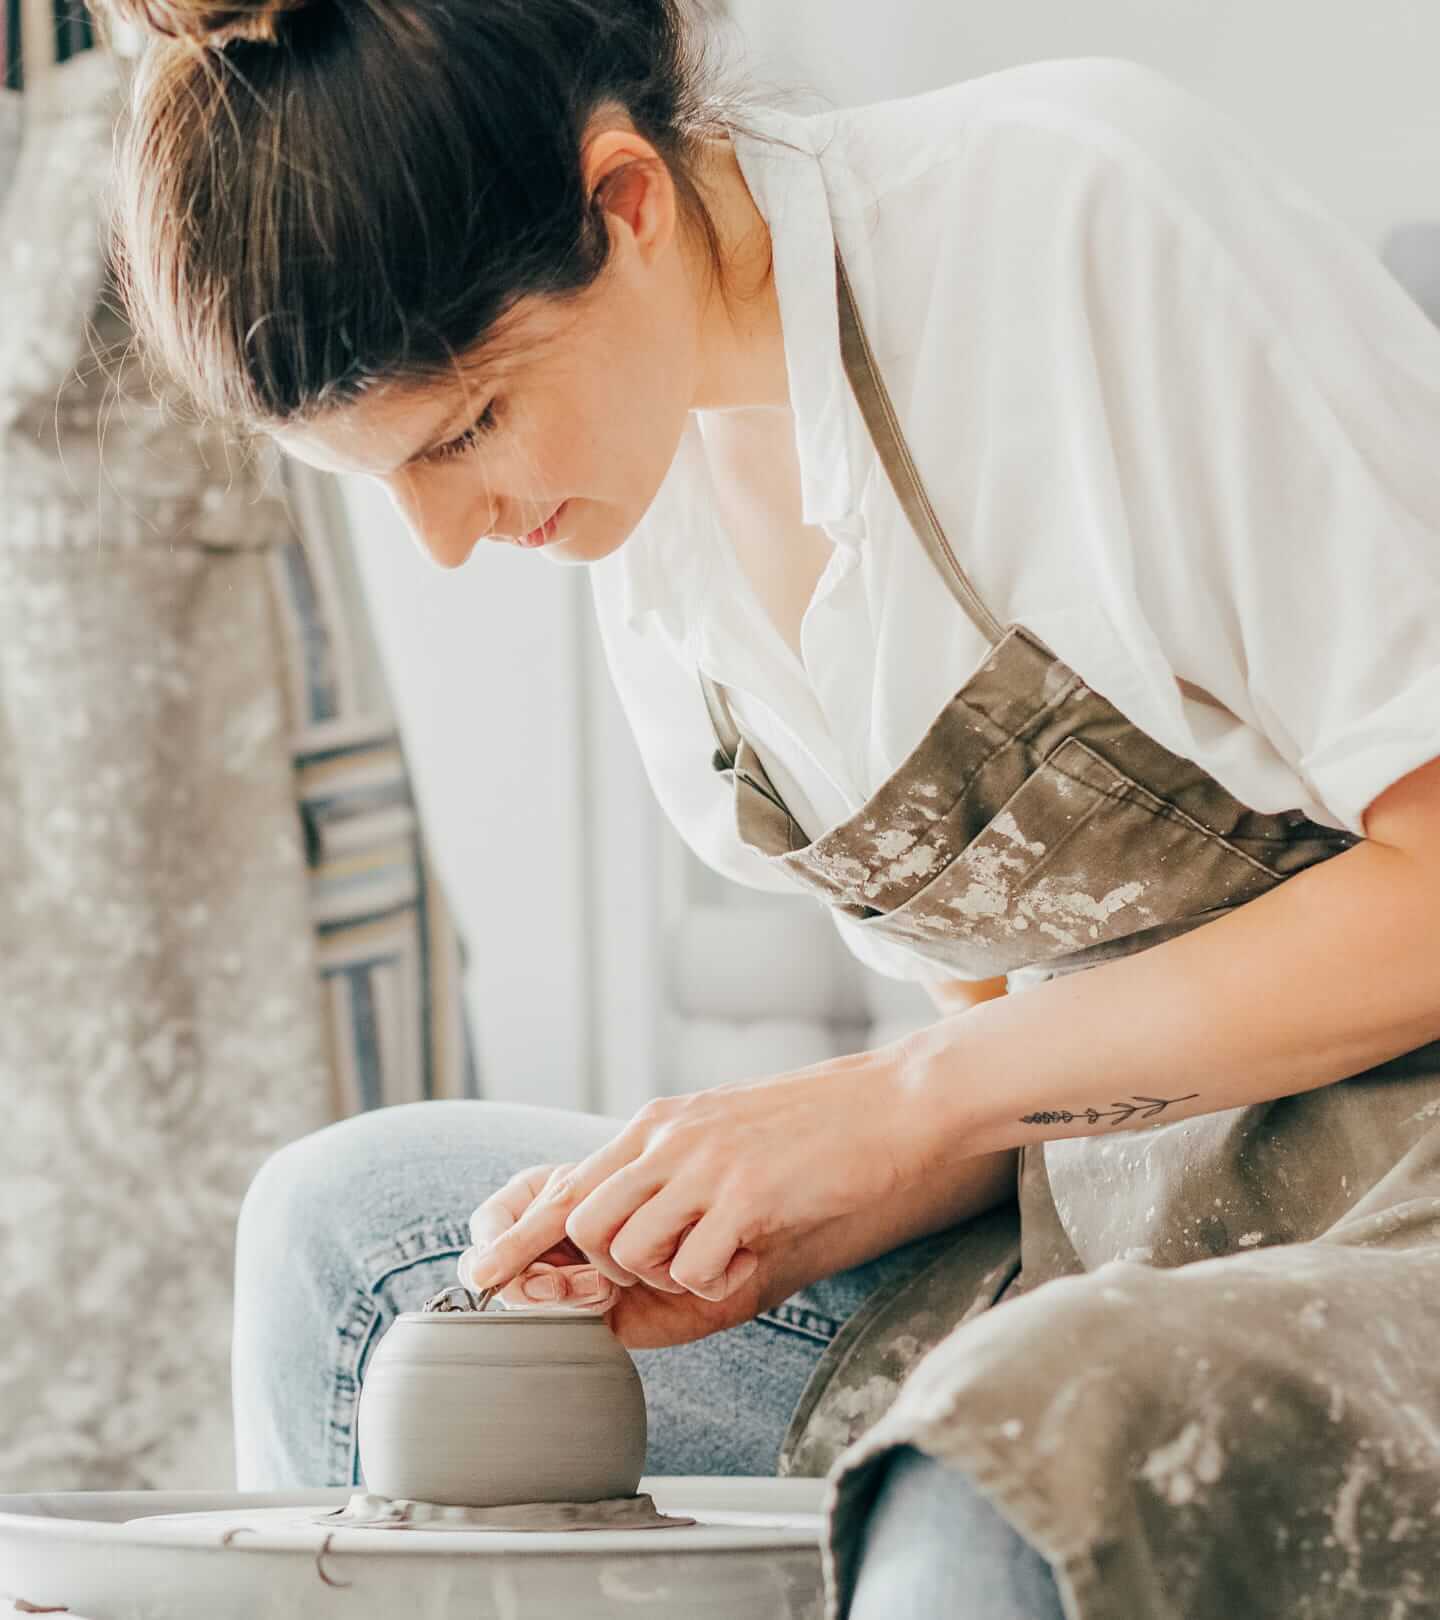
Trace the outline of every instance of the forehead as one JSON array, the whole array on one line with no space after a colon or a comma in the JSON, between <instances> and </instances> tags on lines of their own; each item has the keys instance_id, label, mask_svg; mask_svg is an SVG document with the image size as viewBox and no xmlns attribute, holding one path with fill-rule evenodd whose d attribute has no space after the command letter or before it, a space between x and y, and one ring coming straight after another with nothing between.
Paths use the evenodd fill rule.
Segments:
<instances>
[{"instance_id":1,"label":"forehead","mask_svg":"<svg viewBox=\"0 0 1440 1620\"><path fill-rule=\"evenodd\" d=\"M420 379L373 383L353 400L304 420L280 425L270 435L283 451L322 470L345 474L392 475L422 452L467 426L478 417L511 368L491 365Z\"/></svg>"},{"instance_id":2,"label":"forehead","mask_svg":"<svg viewBox=\"0 0 1440 1620\"><path fill-rule=\"evenodd\" d=\"M544 306L538 298L518 301L478 346L457 354L453 368L427 376L374 380L353 400L302 421L280 425L270 435L283 451L321 470L347 474L390 475L399 471L419 452L471 424L499 388L542 360L557 337L572 324L577 312Z\"/></svg>"},{"instance_id":3,"label":"forehead","mask_svg":"<svg viewBox=\"0 0 1440 1620\"><path fill-rule=\"evenodd\" d=\"M298 422L283 424L270 434L283 451L321 470L344 474L389 474L399 469L417 449L425 447L470 398L480 407L474 380L439 377L422 381L374 385L352 401Z\"/></svg>"}]
</instances>

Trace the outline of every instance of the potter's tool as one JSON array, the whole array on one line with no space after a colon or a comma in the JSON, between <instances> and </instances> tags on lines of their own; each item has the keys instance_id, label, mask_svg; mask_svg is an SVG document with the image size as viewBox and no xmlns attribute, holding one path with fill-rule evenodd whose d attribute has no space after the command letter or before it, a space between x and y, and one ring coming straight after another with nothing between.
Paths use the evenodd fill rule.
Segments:
<instances>
[{"instance_id":1,"label":"potter's tool","mask_svg":"<svg viewBox=\"0 0 1440 1620\"><path fill-rule=\"evenodd\" d=\"M455 1312L459 1311L484 1312L499 1290L493 1287L482 1290L478 1295L463 1285L454 1285L443 1290L425 1301L421 1312ZM455 1296L463 1296L464 1303L458 1303Z\"/></svg>"}]
</instances>

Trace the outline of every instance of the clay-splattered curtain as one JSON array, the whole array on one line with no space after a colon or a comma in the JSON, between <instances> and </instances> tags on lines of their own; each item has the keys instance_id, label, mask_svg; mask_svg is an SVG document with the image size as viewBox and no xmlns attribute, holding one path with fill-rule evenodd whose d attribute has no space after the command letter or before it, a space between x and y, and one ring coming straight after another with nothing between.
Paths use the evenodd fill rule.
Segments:
<instances>
[{"instance_id":1,"label":"clay-splattered curtain","mask_svg":"<svg viewBox=\"0 0 1440 1620\"><path fill-rule=\"evenodd\" d=\"M0 1489L175 1487L230 1483L229 1290L234 1217L254 1169L278 1145L362 1106L476 1091L462 1011L459 945L429 863L337 507L314 481L285 490L276 464L156 406L112 307L99 227L120 76L110 57L87 50L26 81L23 145L12 168L0 164L0 981L0 1301Z\"/></svg>"}]
</instances>

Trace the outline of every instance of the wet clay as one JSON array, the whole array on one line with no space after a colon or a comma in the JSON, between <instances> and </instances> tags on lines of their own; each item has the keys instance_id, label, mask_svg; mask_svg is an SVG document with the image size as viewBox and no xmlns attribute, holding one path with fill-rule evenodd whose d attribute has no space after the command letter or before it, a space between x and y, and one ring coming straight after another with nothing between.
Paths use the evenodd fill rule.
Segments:
<instances>
[{"instance_id":1,"label":"wet clay","mask_svg":"<svg viewBox=\"0 0 1440 1620\"><path fill-rule=\"evenodd\" d=\"M421 1529L429 1531L463 1531L550 1532L576 1530L643 1530L692 1526L698 1521L688 1516L661 1514L648 1492L605 1501L577 1503L537 1503L488 1508L461 1507L386 1498L373 1493L357 1492L343 1509L315 1517L315 1523L327 1526L350 1525L373 1529Z\"/></svg>"},{"instance_id":2,"label":"wet clay","mask_svg":"<svg viewBox=\"0 0 1440 1620\"><path fill-rule=\"evenodd\" d=\"M567 1311L482 1311L452 1308L402 1314L379 1343L363 1382L358 1409L359 1451L366 1492L392 1501L478 1509L549 1504L593 1504L635 1497L646 1451L647 1423L643 1391L635 1366L603 1317Z\"/></svg>"}]
</instances>

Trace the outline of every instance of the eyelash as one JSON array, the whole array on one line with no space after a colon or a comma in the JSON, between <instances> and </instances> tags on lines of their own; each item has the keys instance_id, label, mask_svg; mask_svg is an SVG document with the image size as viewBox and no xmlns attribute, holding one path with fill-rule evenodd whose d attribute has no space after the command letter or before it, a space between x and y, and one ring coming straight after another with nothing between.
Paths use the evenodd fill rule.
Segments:
<instances>
[{"instance_id":1,"label":"eyelash","mask_svg":"<svg viewBox=\"0 0 1440 1620\"><path fill-rule=\"evenodd\" d=\"M496 402L492 400L480 418L462 434L434 450L429 459L436 461L448 460L465 453L496 428Z\"/></svg>"}]
</instances>

